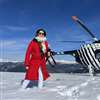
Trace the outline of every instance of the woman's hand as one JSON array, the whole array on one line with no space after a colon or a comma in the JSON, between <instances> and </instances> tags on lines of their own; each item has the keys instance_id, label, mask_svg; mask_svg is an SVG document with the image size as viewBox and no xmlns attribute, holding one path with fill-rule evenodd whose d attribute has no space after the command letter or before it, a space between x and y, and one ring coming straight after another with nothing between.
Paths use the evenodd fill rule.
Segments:
<instances>
[{"instance_id":1,"label":"woman's hand","mask_svg":"<svg viewBox=\"0 0 100 100\"><path fill-rule=\"evenodd\" d=\"M30 69L29 68L29 66L26 66L26 70Z\"/></svg>"},{"instance_id":2,"label":"woman's hand","mask_svg":"<svg viewBox=\"0 0 100 100\"><path fill-rule=\"evenodd\" d=\"M47 54L48 58L51 54L51 52L48 52Z\"/></svg>"}]
</instances>

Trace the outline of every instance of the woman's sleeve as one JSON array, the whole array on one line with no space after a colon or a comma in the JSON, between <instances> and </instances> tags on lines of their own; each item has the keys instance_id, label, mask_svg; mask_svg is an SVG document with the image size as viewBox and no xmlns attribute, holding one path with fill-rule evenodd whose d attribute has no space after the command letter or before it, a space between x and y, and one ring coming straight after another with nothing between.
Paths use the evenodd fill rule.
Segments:
<instances>
[{"instance_id":1,"label":"woman's sleeve","mask_svg":"<svg viewBox=\"0 0 100 100\"><path fill-rule=\"evenodd\" d=\"M31 64L29 64L32 51L32 42L30 42L26 51L25 58L24 62L25 66L29 66Z\"/></svg>"},{"instance_id":2,"label":"woman's sleeve","mask_svg":"<svg viewBox=\"0 0 100 100\"><path fill-rule=\"evenodd\" d=\"M48 42L46 40L46 52L48 52L49 47L48 46Z\"/></svg>"}]
</instances>

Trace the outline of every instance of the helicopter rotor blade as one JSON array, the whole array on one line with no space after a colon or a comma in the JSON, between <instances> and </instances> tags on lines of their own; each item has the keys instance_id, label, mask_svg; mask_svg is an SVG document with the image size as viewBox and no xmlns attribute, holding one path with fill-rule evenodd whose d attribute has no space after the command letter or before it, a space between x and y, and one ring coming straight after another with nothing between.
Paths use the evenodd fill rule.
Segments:
<instances>
[{"instance_id":1,"label":"helicopter rotor blade","mask_svg":"<svg viewBox=\"0 0 100 100\"><path fill-rule=\"evenodd\" d=\"M56 41L58 42L69 43L85 43L85 41Z\"/></svg>"},{"instance_id":2,"label":"helicopter rotor blade","mask_svg":"<svg viewBox=\"0 0 100 100\"><path fill-rule=\"evenodd\" d=\"M76 17L78 16L72 16L72 19L76 22L88 32L91 37L92 37L94 41L97 41L98 40L95 36L85 25L79 18Z\"/></svg>"}]
</instances>

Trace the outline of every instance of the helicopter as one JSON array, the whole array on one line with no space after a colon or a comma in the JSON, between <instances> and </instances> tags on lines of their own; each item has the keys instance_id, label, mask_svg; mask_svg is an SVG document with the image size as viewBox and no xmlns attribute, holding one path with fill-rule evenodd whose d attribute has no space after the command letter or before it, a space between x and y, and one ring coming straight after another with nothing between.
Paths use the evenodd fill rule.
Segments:
<instances>
[{"instance_id":1,"label":"helicopter","mask_svg":"<svg viewBox=\"0 0 100 100\"><path fill-rule=\"evenodd\" d=\"M73 43L83 42L83 43L80 47L80 49L73 50L67 51L56 52L51 50L50 52L51 52L49 57L48 56L46 61L48 61L51 66L54 67L54 65L52 65L49 59L50 56L52 59L54 64L57 64L54 58L53 57L53 56L58 55L70 55L74 57L76 62L78 62L78 63L83 65L83 67L87 68L89 71L90 76L95 76L96 74L96 70L100 70L100 40L98 40L95 36L85 25L77 16L72 16L72 19L84 29L86 29L84 30L88 32L87 33L91 36L93 40L92 39L91 43L87 43L84 41L60 41L63 42L75 42Z\"/></svg>"}]
</instances>

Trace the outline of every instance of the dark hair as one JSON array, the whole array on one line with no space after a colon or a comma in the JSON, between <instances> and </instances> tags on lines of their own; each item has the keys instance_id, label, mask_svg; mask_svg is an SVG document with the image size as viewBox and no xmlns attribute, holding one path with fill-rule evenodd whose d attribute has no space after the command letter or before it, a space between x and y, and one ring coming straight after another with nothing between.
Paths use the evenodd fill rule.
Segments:
<instances>
[{"instance_id":1,"label":"dark hair","mask_svg":"<svg viewBox=\"0 0 100 100\"><path fill-rule=\"evenodd\" d=\"M46 36L46 31L45 30L41 28L42 29L38 29L36 32L36 36L38 36L38 34L44 34L42 35Z\"/></svg>"}]
</instances>

